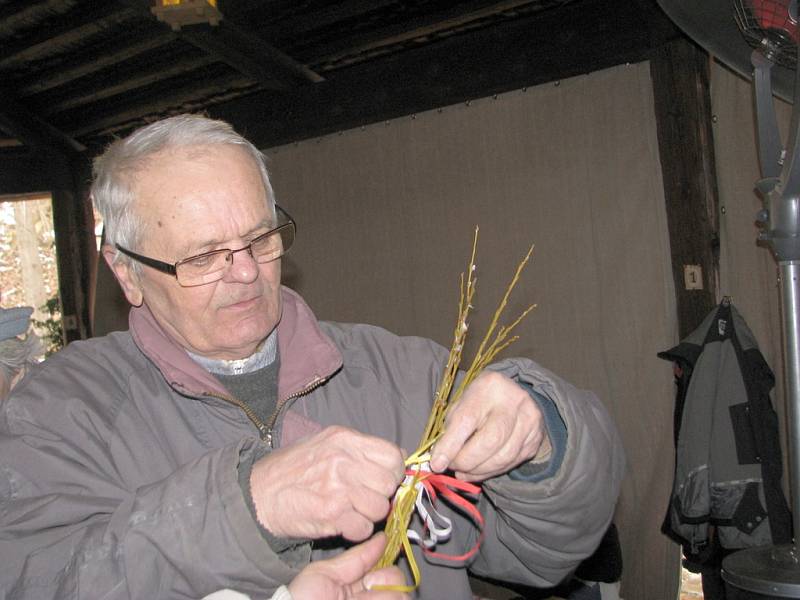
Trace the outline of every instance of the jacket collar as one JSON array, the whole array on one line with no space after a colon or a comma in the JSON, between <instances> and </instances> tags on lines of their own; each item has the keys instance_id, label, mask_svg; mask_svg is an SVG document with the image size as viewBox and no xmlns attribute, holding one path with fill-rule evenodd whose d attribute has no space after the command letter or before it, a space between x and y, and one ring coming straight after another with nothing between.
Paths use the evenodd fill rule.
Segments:
<instances>
[{"instance_id":1,"label":"jacket collar","mask_svg":"<svg viewBox=\"0 0 800 600\"><path fill-rule=\"evenodd\" d=\"M278 327L278 345L281 363L279 374L279 399L283 400L320 383L341 368L343 361L341 353L328 336L320 329L317 319L305 301L294 291L282 286L282 315Z\"/></svg>"},{"instance_id":2,"label":"jacket collar","mask_svg":"<svg viewBox=\"0 0 800 600\"><path fill-rule=\"evenodd\" d=\"M281 400L300 393L328 378L342 366L341 354L330 339L322 332L312 311L297 293L281 286L282 313L278 328L278 345L281 359L278 394ZM131 334L136 344L163 374L168 383L181 392L193 396L212 394L226 396L228 392L215 377L192 360L183 348L168 335L159 324L147 306L133 307L129 314L129 325Z\"/></svg>"}]
</instances>

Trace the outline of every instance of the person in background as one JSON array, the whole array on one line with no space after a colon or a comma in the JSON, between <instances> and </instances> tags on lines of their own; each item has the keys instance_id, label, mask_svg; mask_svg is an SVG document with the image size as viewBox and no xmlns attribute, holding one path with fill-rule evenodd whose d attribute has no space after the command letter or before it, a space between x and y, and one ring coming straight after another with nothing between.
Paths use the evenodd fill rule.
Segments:
<instances>
[{"instance_id":1,"label":"person in background","mask_svg":"<svg viewBox=\"0 0 800 600\"><path fill-rule=\"evenodd\" d=\"M17 307L15 308L0 308L0 402L6 398L16 383L24 374L30 366L38 362L43 353L43 348L39 339L30 329L30 319L33 309L29 307Z\"/></svg>"},{"instance_id":2,"label":"person in background","mask_svg":"<svg viewBox=\"0 0 800 600\"><path fill-rule=\"evenodd\" d=\"M404 451L414 451L421 437L449 351L428 339L398 336L376 326L319 321L299 294L281 285L281 258L295 240L295 221L276 202L261 152L226 123L194 115L181 115L154 122L115 142L95 162L92 196L107 228L103 254L131 305L128 331L69 344L23 380L0 409L0 598L199 598L225 588L261 599L317 570L313 561L330 559L380 528L405 473ZM624 472L624 453L615 425L600 400L526 358L508 358L491 365L463 392L430 456L429 469L483 486L474 503L484 519L482 532L465 514L441 501L436 508L453 523L449 538L438 541L435 556L427 557L415 546L422 579L414 600L473 600L467 573L539 587L556 586L596 549L611 520Z\"/></svg>"},{"instance_id":3,"label":"person in background","mask_svg":"<svg viewBox=\"0 0 800 600\"><path fill-rule=\"evenodd\" d=\"M371 568L379 558L386 542L385 534L379 533L368 540L332 558L313 562L305 567L290 584L279 587L269 600L408 600L408 594L396 591L370 589L376 586L397 586L405 584L402 572L396 567L389 567L370 572ZM234 590L224 589L206 596L203 600L252 600L250 597Z\"/></svg>"}]
</instances>

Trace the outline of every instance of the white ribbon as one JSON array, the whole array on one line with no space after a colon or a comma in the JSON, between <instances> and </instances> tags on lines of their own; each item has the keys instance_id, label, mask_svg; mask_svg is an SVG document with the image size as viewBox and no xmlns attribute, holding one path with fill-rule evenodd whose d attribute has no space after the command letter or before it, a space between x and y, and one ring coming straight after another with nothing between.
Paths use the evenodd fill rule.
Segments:
<instances>
[{"instance_id":1,"label":"white ribbon","mask_svg":"<svg viewBox=\"0 0 800 600\"><path fill-rule=\"evenodd\" d=\"M428 491L422 482L417 482L415 488L417 495L415 502L416 510L425 524L426 535L423 539L417 532L411 529L407 530L408 539L424 546L429 549L435 547L438 542L448 540L452 532L452 521L437 511ZM429 462L419 464L419 471L430 472ZM407 475L403 485L409 485L413 479L413 476Z\"/></svg>"}]
</instances>

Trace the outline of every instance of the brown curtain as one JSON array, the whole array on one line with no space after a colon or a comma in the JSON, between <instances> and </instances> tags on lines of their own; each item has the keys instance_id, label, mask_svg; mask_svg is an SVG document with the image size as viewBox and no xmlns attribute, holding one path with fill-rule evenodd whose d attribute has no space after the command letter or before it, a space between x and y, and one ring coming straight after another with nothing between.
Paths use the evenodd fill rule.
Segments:
<instances>
[{"instance_id":1,"label":"brown curtain","mask_svg":"<svg viewBox=\"0 0 800 600\"><path fill-rule=\"evenodd\" d=\"M530 244L535 244L534 258L511 300L510 316L532 301L539 305L520 329L521 339L509 352L531 357L580 386L595 390L618 422L629 458L629 469L616 515L624 551L623 597L627 600L675 599L679 580L679 550L659 532L672 481L672 376L670 367L655 354L677 342L675 307L649 66L642 62L368 126L269 150L271 172L279 200L299 222L298 242L285 262L286 282L304 295L320 318L375 323L402 334L428 336L449 347L458 299L458 276L467 261L474 227L480 226L477 303L471 330L473 348L517 263Z\"/></svg>"}]
</instances>

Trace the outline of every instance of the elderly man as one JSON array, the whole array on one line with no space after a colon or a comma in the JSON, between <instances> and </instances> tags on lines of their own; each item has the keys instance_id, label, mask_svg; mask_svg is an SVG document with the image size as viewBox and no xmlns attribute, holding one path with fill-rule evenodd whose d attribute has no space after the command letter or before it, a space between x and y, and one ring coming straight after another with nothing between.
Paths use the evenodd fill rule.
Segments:
<instances>
[{"instance_id":1,"label":"elderly man","mask_svg":"<svg viewBox=\"0 0 800 600\"><path fill-rule=\"evenodd\" d=\"M403 451L417 447L448 352L427 339L398 337L373 326L319 322L297 293L280 286L281 257L294 242L294 221L276 204L261 153L224 123L186 114L156 122L111 145L95 163L94 199L106 225L105 256L132 306L128 331L68 346L21 383L6 405L0 428L0 585L7 597L197 598L226 587L259 598L292 579L302 566L368 538L386 516L393 496L404 475ZM562 580L595 548L610 521L623 473L623 455L616 431L600 402L524 358L499 362L474 381L448 419L445 433L432 451L431 470L453 472L459 479L483 483L478 506L486 522L478 551L466 565L418 555L423 581L415 597L429 599L471 599L466 571L532 586L551 586ZM440 511L454 522L452 536L435 548L438 554L461 555L474 546L478 533L471 520L440 502Z\"/></svg>"}]
</instances>

